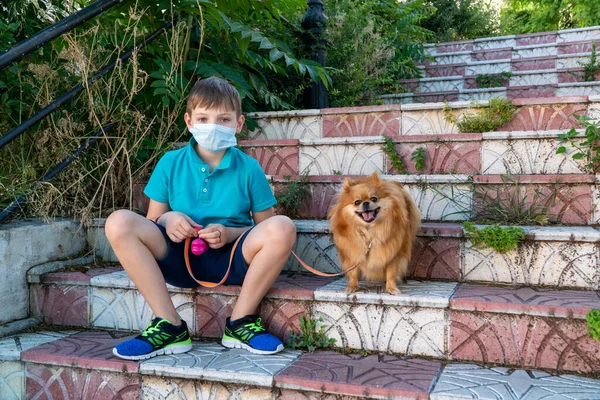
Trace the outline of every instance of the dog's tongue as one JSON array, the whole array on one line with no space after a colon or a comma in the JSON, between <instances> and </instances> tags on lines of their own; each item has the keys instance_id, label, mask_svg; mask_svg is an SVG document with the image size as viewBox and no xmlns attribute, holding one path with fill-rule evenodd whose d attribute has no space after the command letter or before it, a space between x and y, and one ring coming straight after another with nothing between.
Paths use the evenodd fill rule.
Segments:
<instances>
[{"instance_id":1,"label":"dog's tongue","mask_svg":"<svg viewBox=\"0 0 600 400\"><path fill-rule=\"evenodd\" d=\"M375 220L375 212L373 211L365 211L367 212L362 212L362 216L364 221L369 222L373 222L371 221Z\"/></svg>"}]
</instances>

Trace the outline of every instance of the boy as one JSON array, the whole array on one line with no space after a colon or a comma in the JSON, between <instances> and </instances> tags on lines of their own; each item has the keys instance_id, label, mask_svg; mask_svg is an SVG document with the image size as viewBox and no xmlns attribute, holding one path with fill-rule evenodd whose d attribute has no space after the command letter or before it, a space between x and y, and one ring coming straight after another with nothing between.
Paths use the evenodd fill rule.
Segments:
<instances>
[{"instance_id":1,"label":"boy","mask_svg":"<svg viewBox=\"0 0 600 400\"><path fill-rule=\"evenodd\" d=\"M190 288L198 286L187 271L184 261L184 244L187 237L200 237L208 243L209 249L199 256L189 256L195 279L219 283L227 270L231 249L237 237L242 236L235 251L229 276L225 284L242 285L241 291L225 327L222 343L227 348L243 348L255 354L273 354L283 350L283 342L263 329L260 318L255 313L261 300L281 272L296 239L295 225L288 217L274 215L275 199L263 171L257 161L235 148L235 134L240 132L244 124L239 93L230 83L217 78L199 80L190 92L184 117L188 130L194 135L186 148L167 152L159 161L143 193L151 199L146 218L127 210L119 210L110 215L105 224L106 235L122 265L151 308L156 317L141 335L115 346L113 353L122 358L134 360L146 359L161 354L174 354L189 351L192 347L186 324L177 313L169 295L165 282L178 287Z\"/></svg>"}]
</instances>

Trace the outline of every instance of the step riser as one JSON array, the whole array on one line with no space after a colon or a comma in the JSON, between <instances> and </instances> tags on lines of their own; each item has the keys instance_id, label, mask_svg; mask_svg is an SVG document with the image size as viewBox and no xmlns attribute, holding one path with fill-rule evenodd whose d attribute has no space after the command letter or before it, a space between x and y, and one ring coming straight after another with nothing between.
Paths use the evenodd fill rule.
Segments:
<instances>
[{"instance_id":1,"label":"step riser","mask_svg":"<svg viewBox=\"0 0 600 400\"><path fill-rule=\"evenodd\" d=\"M562 315L552 316L553 308L543 307L547 311L540 311L541 315L522 315L523 310L508 304L502 312L479 311L475 313L461 309L482 307L481 299L471 305L467 300L457 304L452 298L457 284L428 282L399 287L406 297L398 297L398 304L386 304L381 300L387 296L380 287L369 287L369 292L359 294L359 302L344 294L345 279L316 289L314 299L287 297L282 299L269 298L263 301L260 312L269 331L286 339L290 329L299 332L298 318L305 313L322 318L327 336L337 339L336 347L415 356L428 356L446 360L474 361L487 364L494 363L511 366L592 372L600 369L600 344L586 335L587 324L583 318L584 309L573 318ZM92 313L88 327L138 331L148 323L152 316L141 296L135 289L92 287L90 306ZM224 322L237 298L237 289L224 292L203 291L187 293L173 293L174 303L190 327L194 326L196 334L206 338L221 338ZM182 295L192 307L189 311L181 310ZM124 314L135 315L135 319L124 323L118 318ZM42 315L49 322L60 323L60 318ZM111 318L94 318L94 313L100 311ZM486 343L485 349L477 343Z\"/></svg>"},{"instance_id":2,"label":"step riser","mask_svg":"<svg viewBox=\"0 0 600 400\"><path fill-rule=\"evenodd\" d=\"M496 184L440 183L403 183L421 211L423 221L461 221L477 219L482 220L499 220L498 214L489 210L502 209L502 214L512 216L516 224L535 224L534 216L543 214L551 223L575 225L591 225L599 223L600 215L594 206L600 197L600 186L595 184L563 184L557 175L555 182L533 184L508 182ZM342 184L338 182L306 183L304 200L298 211L282 207L280 213L308 219L326 219L329 211L336 200L336 195L341 189ZM287 186L283 183L276 183L273 190L277 194L286 192ZM524 214L535 215L528 220L525 216L517 217Z\"/></svg>"},{"instance_id":3,"label":"step riser","mask_svg":"<svg viewBox=\"0 0 600 400\"><path fill-rule=\"evenodd\" d=\"M291 112L280 115L269 113L255 113L250 116L257 120L259 127L248 135L251 140L315 139L341 137L372 136L383 136L398 137L420 135L441 135L458 133L456 125L445 120L442 110L444 104L440 104L414 111L415 105L393 105L370 107L361 107L315 111L309 117L299 112ZM585 97L578 99L563 99L564 103L560 103L560 99L553 99L553 103L524 105L518 107L516 114L512 121L498 129L498 131L533 131L563 129L567 130L574 126L575 121L571 114L586 115L597 119L600 115L600 106L596 103L589 103ZM477 113L478 109L463 103L450 105L457 116L463 113ZM406 106L404 110L399 109Z\"/></svg>"}]
</instances>

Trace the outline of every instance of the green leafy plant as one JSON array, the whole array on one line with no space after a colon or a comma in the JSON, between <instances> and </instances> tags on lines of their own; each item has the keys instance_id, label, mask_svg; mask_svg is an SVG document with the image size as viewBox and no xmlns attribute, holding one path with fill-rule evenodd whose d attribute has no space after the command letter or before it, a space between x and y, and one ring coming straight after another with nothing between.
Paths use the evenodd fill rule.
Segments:
<instances>
[{"instance_id":1,"label":"green leafy plant","mask_svg":"<svg viewBox=\"0 0 600 400\"><path fill-rule=\"evenodd\" d=\"M600 310L596 309L591 309L586 316L586 319L588 323L588 332L590 336L596 340L600 341Z\"/></svg>"},{"instance_id":2,"label":"green leafy plant","mask_svg":"<svg viewBox=\"0 0 600 400\"><path fill-rule=\"evenodd\" d=\"M415 163L415 169L420 172L424 170L426 167L426 163L427 159L426 155L425 148L417 148L416 150L411 153L411 160L416 162Z\"/></svg>"},{"instance_id":3,"label":"green leafy plant","mask_svg":"<svg viewBox=\"0 0 600 400\"><path fill-rule=\"evenodd\" d=\"M308 180L308 175L309 171L307 171L301 178L300 180L291 180L289 175L284 177L287 181L282 184L281 190L276 190L275 196L277 201L278 212L286 215L291 218L296 218L300 217L300 210L302 207L303 202L307 195L307 190L306 188Z\"/></svg>"},{"instance_id":4,"label":"green leafy plant","mask_svg":"<svg viewBox=\"0 0 600 400\"><path fill-rule=\"evenodd\" d=\"M336 339L327 337L325 333L326 327L325 325L321 324L317 330L317 324L323 322L322 316L315 320L306 315L302 315L299 320L300 326L300 333L298 333L291 331L288 346L292 349L306 349L310 352L314 352L318 348L330 348L335 344Z\"/></svg>"},{"instance_id":5,"label":"green leafy plant","mask_svg":"<svg viewBox=\"0 0 600 400\"><path fill-rule=\"evenodd\" d=\"M436 42L444 42L485 37L490 36L495 36L499 29L497 11L492 1L488 0L428 0L426 6L434 10L433 15L424 20L420 25L434 32L435 36Z\"/></svg>"},{"instance_id":6,"label":"green leafy plant","mask_svg":"<svg viewBox=\"0 0 600 400\"><path fill-rule=\"evenodd\" d=\"M462 225L466 236L471 242L471 243L474 248L492 248L498 252L503 253L517 248L520 241L522 241L525 237L523 229L518 227L502 227L499 225L495 225L487 226L481 229L477 228L473 222L464 222Z\"/></svg>"},{"instance_id":7,"label":"green leafy plant","mask_svg":"<svg viewBox=\"0 0 600 400\"><path fill-rule=\"evenodd\" d=\"M567 133L557 135L559 143L569 144L576 152L571 156L576 160L585 160L587 168L594 173L600 169L600 120L584 115L573 115L577 122L575 127L570 129ZM576 140L579 134L577 133L576 127L583 127L586 130L584 131L585 141ZM567 147L563 145L557 148L556 154L566 153Z\"/></svg>"},{"instance_id":8,"label":"green leafy plant","mask_svg":"<svg viewBox=\"0 0 600 400\"><path fill-rule=\"evenodd\" d=\"M511 76L513 76L512 72L504 72L496 74L480 74L476 76L475 81L477 88L489 88L500 87L505 86L508 82Z\"/></svg>"},{"instance_id":9,"label":"green leafy plant","mask_svg":"<svg viewBox=\"0 0 600 400\"><path fill-rule=\"evenodd\" d=\"M392 139L384 135L383 137L384 143L382 146L382 150L386 153L389 158L392 165L400 174L404 174L408 172L405 165L401 159L398 153L394 143Z\"/></svg>"},{"instance_id":10,"label":"green leafy plant","mask_svg":"<svg viewBox=\"0 0 600 400\"><path fill-rule=\"evenodd\" d=\"M338 176L343 174L340 172L342 171L336 170L334 169L333 172L333 174Z\"/></svg>"},{"instance_id":11,"label":"green leafy plant","mask_svg":"<svg viewBox=\"0 0 600 400\"><path fill-rule=\"evenodd\" d=\"M493 131L504 124L510 121L513 117L517 107L508 99L497 98L489 100L488 107L484 107L478 114L472 115L462 115L462 118L458 118L453 115L451 108L447 102L442 111L444 115L445 120L456 123L458 130L462 133L476 133L489 132Z\"/></svg>"},{"instance_id":12,"label":"green leafy plant","mask_svg":"<svg viewBox=\"0 0 600 400\"><path fill-rule=\"evenodd\" d=\"M596 76L600 70L600 61L597 57L596 46L596 42L591 43L592 48L590 56L587 62L577 62L583 69L583 71L569 71L569 73L581 79L585 82L590 82L597 81Z\"/></svg>"}]
</instances>

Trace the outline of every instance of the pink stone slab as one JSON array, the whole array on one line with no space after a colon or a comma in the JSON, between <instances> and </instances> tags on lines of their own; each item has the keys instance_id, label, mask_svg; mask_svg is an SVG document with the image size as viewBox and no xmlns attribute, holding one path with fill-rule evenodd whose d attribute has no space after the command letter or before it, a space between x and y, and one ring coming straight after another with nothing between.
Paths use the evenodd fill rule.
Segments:
<instances>
[{"instance_id":1,"label":"pink stone slab","mask_svg":"<svg viewBox=\"0 0 600 400\"><path fill-rule=\"evenodd\" d=\"M268 146L258 146L254 147L244 147L243 151L250 156L256 159L261 166L265 174L270 175L295 175L299 174L299 150L297 146L276 147Z\"/></svg>"},{"instance_id":2,"label":"pink stone slab","mask_svg":"<svg viewBox=\"0 0 600 400\"><path fill-rule=\"evenodd\" d=\"M489 49L476 51L472 52L472 61L481 61L507 59L512 59L512 48L497 48L495 49Z\"/></svg>"},{"instance_id":3,"label":"pink stone slab","mask_svg":"<svg viewBox=\"0 0 600 400\"><path fill-rule=\"evenodd\" d=\"M466 174L473 175L481 172L481 142L437 142L433 143L427 143L423 146L416 146L402 143L395 145L398 154L405 165L409 173L414 174L418 173L427 174ZM418 147L425 149L425 169L420 171L416 171L416 161L411 160L412 154ZM391 165L391 161L387 159L387 171L391 174L398 174L398 171Z\"/></svg>"},{"instance_id":4,"label":"pink stone slab","mask_svg":"<svg viewBox=\"0 0 600 400\"><path fill-rule=\"evenodd\" d=\"M600 297L596 291L561 290L525 287L521 288L509 287L497 287L465 283L461 285L450 300L451 308L457 310L468 310L504 313L522 313L556 317L563 316L584 318L591 308L600 309Z\"/></svg>"},{"instance_id":5,"label":"pink stone slab","mask_svg":"<svg viewBox=\"0 0 600 400\"><path fill-rule=\"evenodd\" d=\"M551 56L547 57L541 57L533 59L521 59L523 60L516 59L511 61L511 68L512 72L530 71L545 70L552 70L556 68L556 56Z\"/></svg>"},{"instance_id":6,"label":"pink stone slab","mask_svg":"<svg viewBox=\"0 0 600 400\"><path fill-rule=\"evenodd\" d=\"M461 240L452 238L429 238L419 237L414 243L411 262L409 266L409 276L415 278L440 279L456 281L460 281L460 256Z\"/></svg>"},{"instance_id":7,"label":"pink stone slab","mask_svg":"<svg viewBox=\"0 0 600 400\"><path fill-rule=\"evenodd\" d=\"M466 69L466 62L461 64L432 65L427 66L425 70L425 77L435 77L458 76L464 76Z\"/></svg>"},{"instance_id":8,"label":"pink stone slab","mask_svg":"<svg viewBox=\"0 0 600 400\"><path fill-rule=\"evenodd\" d=\"M449 42L441 43L436 45L436 50L438 54L441 53L457 52L464 51L473 51L473 41L458 41L456 42Z\"/></svg>"},{"instance_id":9,"label":"pink stone slab","mask_svg":"<svg viewBox=\"0 0 600 400\"><path fill-rule=\"evenodd\" d=\"M600 40L596 39L579 41L559 43L557 46L557 50L559 55L570 54L591 53L592 49L592 42L595 42L597 48L600 47Z\"/></svg>"},{"instance_id":10,"label":"pink stone slab","mask_svg":"<svg viewBox=\"0 0 600 400\"><path fill-rule=\"evenodd\" d=\"M497 130L505 131L551 130L568 129L576 126L576 120L573 116L574 114L585 115L587 111L587 105L584 103L572 103L570 104L554 104L532 105L524 105L518 108L511 121L502 126Z\"/></svg>"},{"instance_id":11,"label":"pink stone slab","mask_svg":"<svg viewBox=\"0 0 600 400\"><path fill-rule=\"evenodd\" d=\"M121 371L138 372L139 362L120 359L112 354L112 348L123 341L127 340L135 335L117 338L113 338L108 332L98 332L90 331L88 332L81 332L65 338L33 348L22 353L22 360L48 364L117 371Z\"/></svg>"},{"instance_id":12,"label":"pink stone slab","mask_svg":"<svg viewBox=\"0 0 600 400\"><path fill-rule=\"evenodd\" d=\"M304 315L310 315L310 307L309 303L302 301L292 301L281 299L272 299L268 298L261 301L259 314L264 322L264 326L268 332L286 342L289 340L291 331L296 333L300 333L300 317Z\"/></svg>"},{"instance_id":13,"label":"pink stone slab","mask_svg":"<svg viewBox=\"0 0 600 400\"><path fill-rule=\"evenodd\" d=\"M122 271L122 267L116 266L115 267L95 268L91 268L84 272L79 271L65 272L55 272L42 275L41 280L42 283L46 283L69 284L73 283L78 284L89 284L91 278L98 276L115 272Z\"/></svg>"},{"instance_id":14,"label":"pink stone slab","mask_svg":"<svg viewBox=\"0 0 600 400\"><path fill-rule=\"evenodd\" d=\"M89 400L135 400L139 398L139 392L141 388L141 380L139 376L129 374L113 373L103 371L56 367L27 363L26 370L26 399L66 399Z\"/></svg>"},{"instance_id":15,"label":"pink stone slab","mask_svg":"<svg viewBox=\"0 0 600 400\"><path fill-rule=\"evenodd\" d=\"M516 35L515 42L516 46L527 46L532 45L545 44L556 43L557 32L542 32L540 33L528 34L524 34Z\"/></svg>"},{"instance_id":16,"label":"pink stone slab","mask_svg":"<svg viewBox=\"0 0 600 400\"><path fill-rule=\"evenodd\" d=\"M321 277L306 271L304 275L298 274L291 275L283 274L279 276L267 294L267 297L272 298L284 298L290 300L314 300L314 291L330 283L338 278Z\"/></svg>"},{"instance_id":17,"label":"pink stone slab","mask_svg":"<svg viewBox=\"0 0 600 400\"><path fill-rule=\"evenodd\" d=\"M413 97L413 102L416 103L442 102L447 101L458 101L459 97L458 90L454 91L439 92L423 93L415 93Z\"/></svg>"},{"instance_id":18,"label":"pink stone slab","mask_svg":"<svg viewBox=\"0 0 600 400\"><path fill-rule=\"evenodd\" d=\"M289 388L314 390L345 395L358 396L370 395L407 397L417 399L427 399L431 383L441 367L441 363L429 360L405 359L387 355L373 355L364 357L359 355L345 355L328 351L309 353L303 355L289 367L275 376L276 385Z\"/></svg>"},{"instance_id":19,"label":"pink stone slab","mask_svg":"<svg viewBox=\"0 0 600 400\"><path fill-rule=\"evenodd\" d=\"M587 321L577 320L509 314L475 313L467 311L450 311L450 359L517 366L523 368L546 368L555 370L591 372L600 370L600 344L587 334Z\"/></svg>"},{"instance_id":20,"label":"pink stone slab","mask_svg":"<svg viewBox=\"0 0 600 400\"><path fill-rule=\"evenodd\" d=\"M64 325L84 327L88 325L88 286L66 285L33 285L30 290L32 313L37 316L41 316L46 323L58 325Z\"/></svg>"},{"instance_id":21,"label":"pink stone slab","mask_svg":"<svg viewBox=\"0 0 600 400\"><path fill-rule=\"evenodd\" d=\"M366 136L399 136L399 129L400 111L382 112L358 113L323 115L323 137L343 137Z\"/></svg>"},{"instance_id":22,"label":"pink stone slab","mask_svg":"<svg viewBox=\"0 0 600 400\"><path fill-rule=\"evenodd\" d=\"M540 85L538 86L519 86L509 87L507 91L507 98L513 100L524 98L535 98L556 97L556 85Z\"/></svg>"},{"instance_id":23,"label":"pink stone slab","mask_svg":"<svg viewBox=\"0 0 600 400\"><path fill-rule=\"evenodd\" d=\"M216 294L206 295L198 295L196 298L196 329L195 336L202 337L217 338L221 338L223 334L226 318L230 316L234 305L237 300L237 296Z\"/></svg>"}]
</instances>

